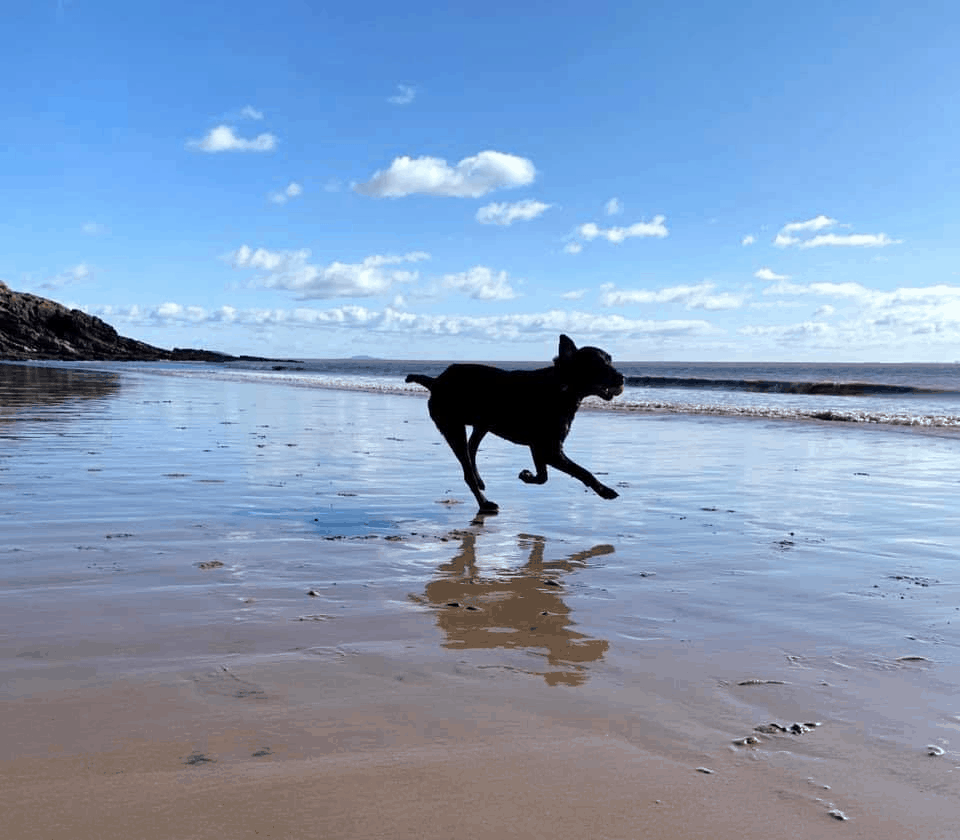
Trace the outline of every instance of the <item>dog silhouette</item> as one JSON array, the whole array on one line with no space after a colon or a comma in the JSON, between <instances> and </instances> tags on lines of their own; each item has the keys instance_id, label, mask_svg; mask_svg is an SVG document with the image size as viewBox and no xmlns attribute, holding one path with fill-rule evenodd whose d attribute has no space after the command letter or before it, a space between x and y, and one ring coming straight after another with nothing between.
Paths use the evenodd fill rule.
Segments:
<instances>
[{"instance_id":1,"label":"dog silhouette","mask_svg":"<svg viewBox=\"0 0 960 840\"><path fill-rule=\"evenodd\" d=\"M563 445L581 401L588 396L598 396L608 401L623 391L624 378L612 365L610 355L599 348L587 346L578 348L568 336L560 335L558 353L551 366L534 370L508 370L481 364L455 363L435 377L418 374L407 375L406 382L419 384L431 391L428 405L430 416L462 465L464 479L477 501L481 513L496 513L500 508L483 494L485 486L477 471L476 454L481 441L489 433L530 448L536 472L520 471L519 478L527 484L544 484L548 478L547 467L551 466L578 479L606 500L616 498L619 493L597 480L591 472L569 459L563 451ZM468 440L466 426L473 427Z\"/></svg>"}]
</instances>

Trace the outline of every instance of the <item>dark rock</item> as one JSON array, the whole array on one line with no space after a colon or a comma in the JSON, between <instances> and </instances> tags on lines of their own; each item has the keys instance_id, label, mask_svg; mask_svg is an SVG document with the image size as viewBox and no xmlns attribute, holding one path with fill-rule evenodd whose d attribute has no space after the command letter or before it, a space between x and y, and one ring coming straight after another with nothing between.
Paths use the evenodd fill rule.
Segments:
<instances>
[{"instance_id":1,"label":"dark rock","mask_svg":"<svg viewBox=\"0 0 960 840\"><path fill-rule=\"evenodd\" d=\"M249 356L237 357L215 351L177 348L168 350L119 335L114 328L99 318L39 296L13 291L0 280L0 360L13 361L44 360L83 361L194 361L210 362L243 361L273 361L265 358Z\"/></svg>"}]
</instances>

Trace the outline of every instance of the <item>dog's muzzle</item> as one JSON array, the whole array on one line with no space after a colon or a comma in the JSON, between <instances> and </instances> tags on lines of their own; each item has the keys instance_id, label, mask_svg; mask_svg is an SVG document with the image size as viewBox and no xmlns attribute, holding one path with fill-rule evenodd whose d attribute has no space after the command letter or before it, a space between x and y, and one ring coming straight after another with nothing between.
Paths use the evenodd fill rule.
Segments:
<instances>
[{"instance_id":1,"label":"dog's muzzle","mask_svg":"<svg viewBox=\"0 0 960 840\"><path fill-rule=\"evenodd\" d=\"M622 382L616 385L605 386L600 391L600 395L604 400L608 401L621 394L625 390Z\"/></svg>"}]
</instances>

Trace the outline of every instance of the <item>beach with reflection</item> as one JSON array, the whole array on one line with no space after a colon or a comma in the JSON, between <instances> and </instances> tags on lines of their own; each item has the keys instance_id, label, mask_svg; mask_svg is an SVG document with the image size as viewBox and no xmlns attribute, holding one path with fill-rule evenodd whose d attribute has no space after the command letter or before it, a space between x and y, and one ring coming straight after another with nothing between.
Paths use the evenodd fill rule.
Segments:
<instances>
[{"instance_id":1,"label":"beach with reflection","mask_svg":"<svg viewBox=\"0 0 960 840\"><path fill-rule=\"evenodd\" d=\"M40 365L0 363L0 423L20 418L31 409L49 409L76 401L101 400L111 397L120 387L120 376L116 373L104 371L89 371ZM36 414L28 419L38 419Z\"/></svg>"},{"instance_id":2,"label":"beach with reflection","mask_svg":"<svg viewBox=\"0 0 960 840\"><path fill-rule=\"evenodd\" d=\"M906 433L692 417L631 418L584 412L567 446L620 491L620 499L605 502L562 475L534 488L516 480L529 455L495 440L479 456L502 513L478 519L456 464L430 423L420 398L158 374L0 365L0 711L6 730L0 750L0 809L13 817L11 837L42 837L69 823L74 837L287 836L449 836L466 829L463 813L484 813L496 831L555 838L650 836L770 837L789 822L798 837L948 837L959 812L955 785L960 609L956 576L955 441ZM157 807L130 814L130 801L152 801ZM831 808L851 817L837 827Z\"/></svg>"}]
</instances>

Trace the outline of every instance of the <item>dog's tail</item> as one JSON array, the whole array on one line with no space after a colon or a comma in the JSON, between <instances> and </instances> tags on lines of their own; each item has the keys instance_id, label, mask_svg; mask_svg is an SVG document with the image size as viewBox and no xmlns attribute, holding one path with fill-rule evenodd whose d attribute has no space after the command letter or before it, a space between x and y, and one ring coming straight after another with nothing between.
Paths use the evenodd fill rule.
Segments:
<instances>
[{"instance_id":1,"label":"dog's tail","mask_svg":"<svg viewBox=\"0 0 960 840\"><path fill-rule=\"evenodd\" d=\"M409 374L405 380L408 383L416 383L432 391L433 382L434 384L436 378L420 374Z\"/></svg>"}]
</instances>

